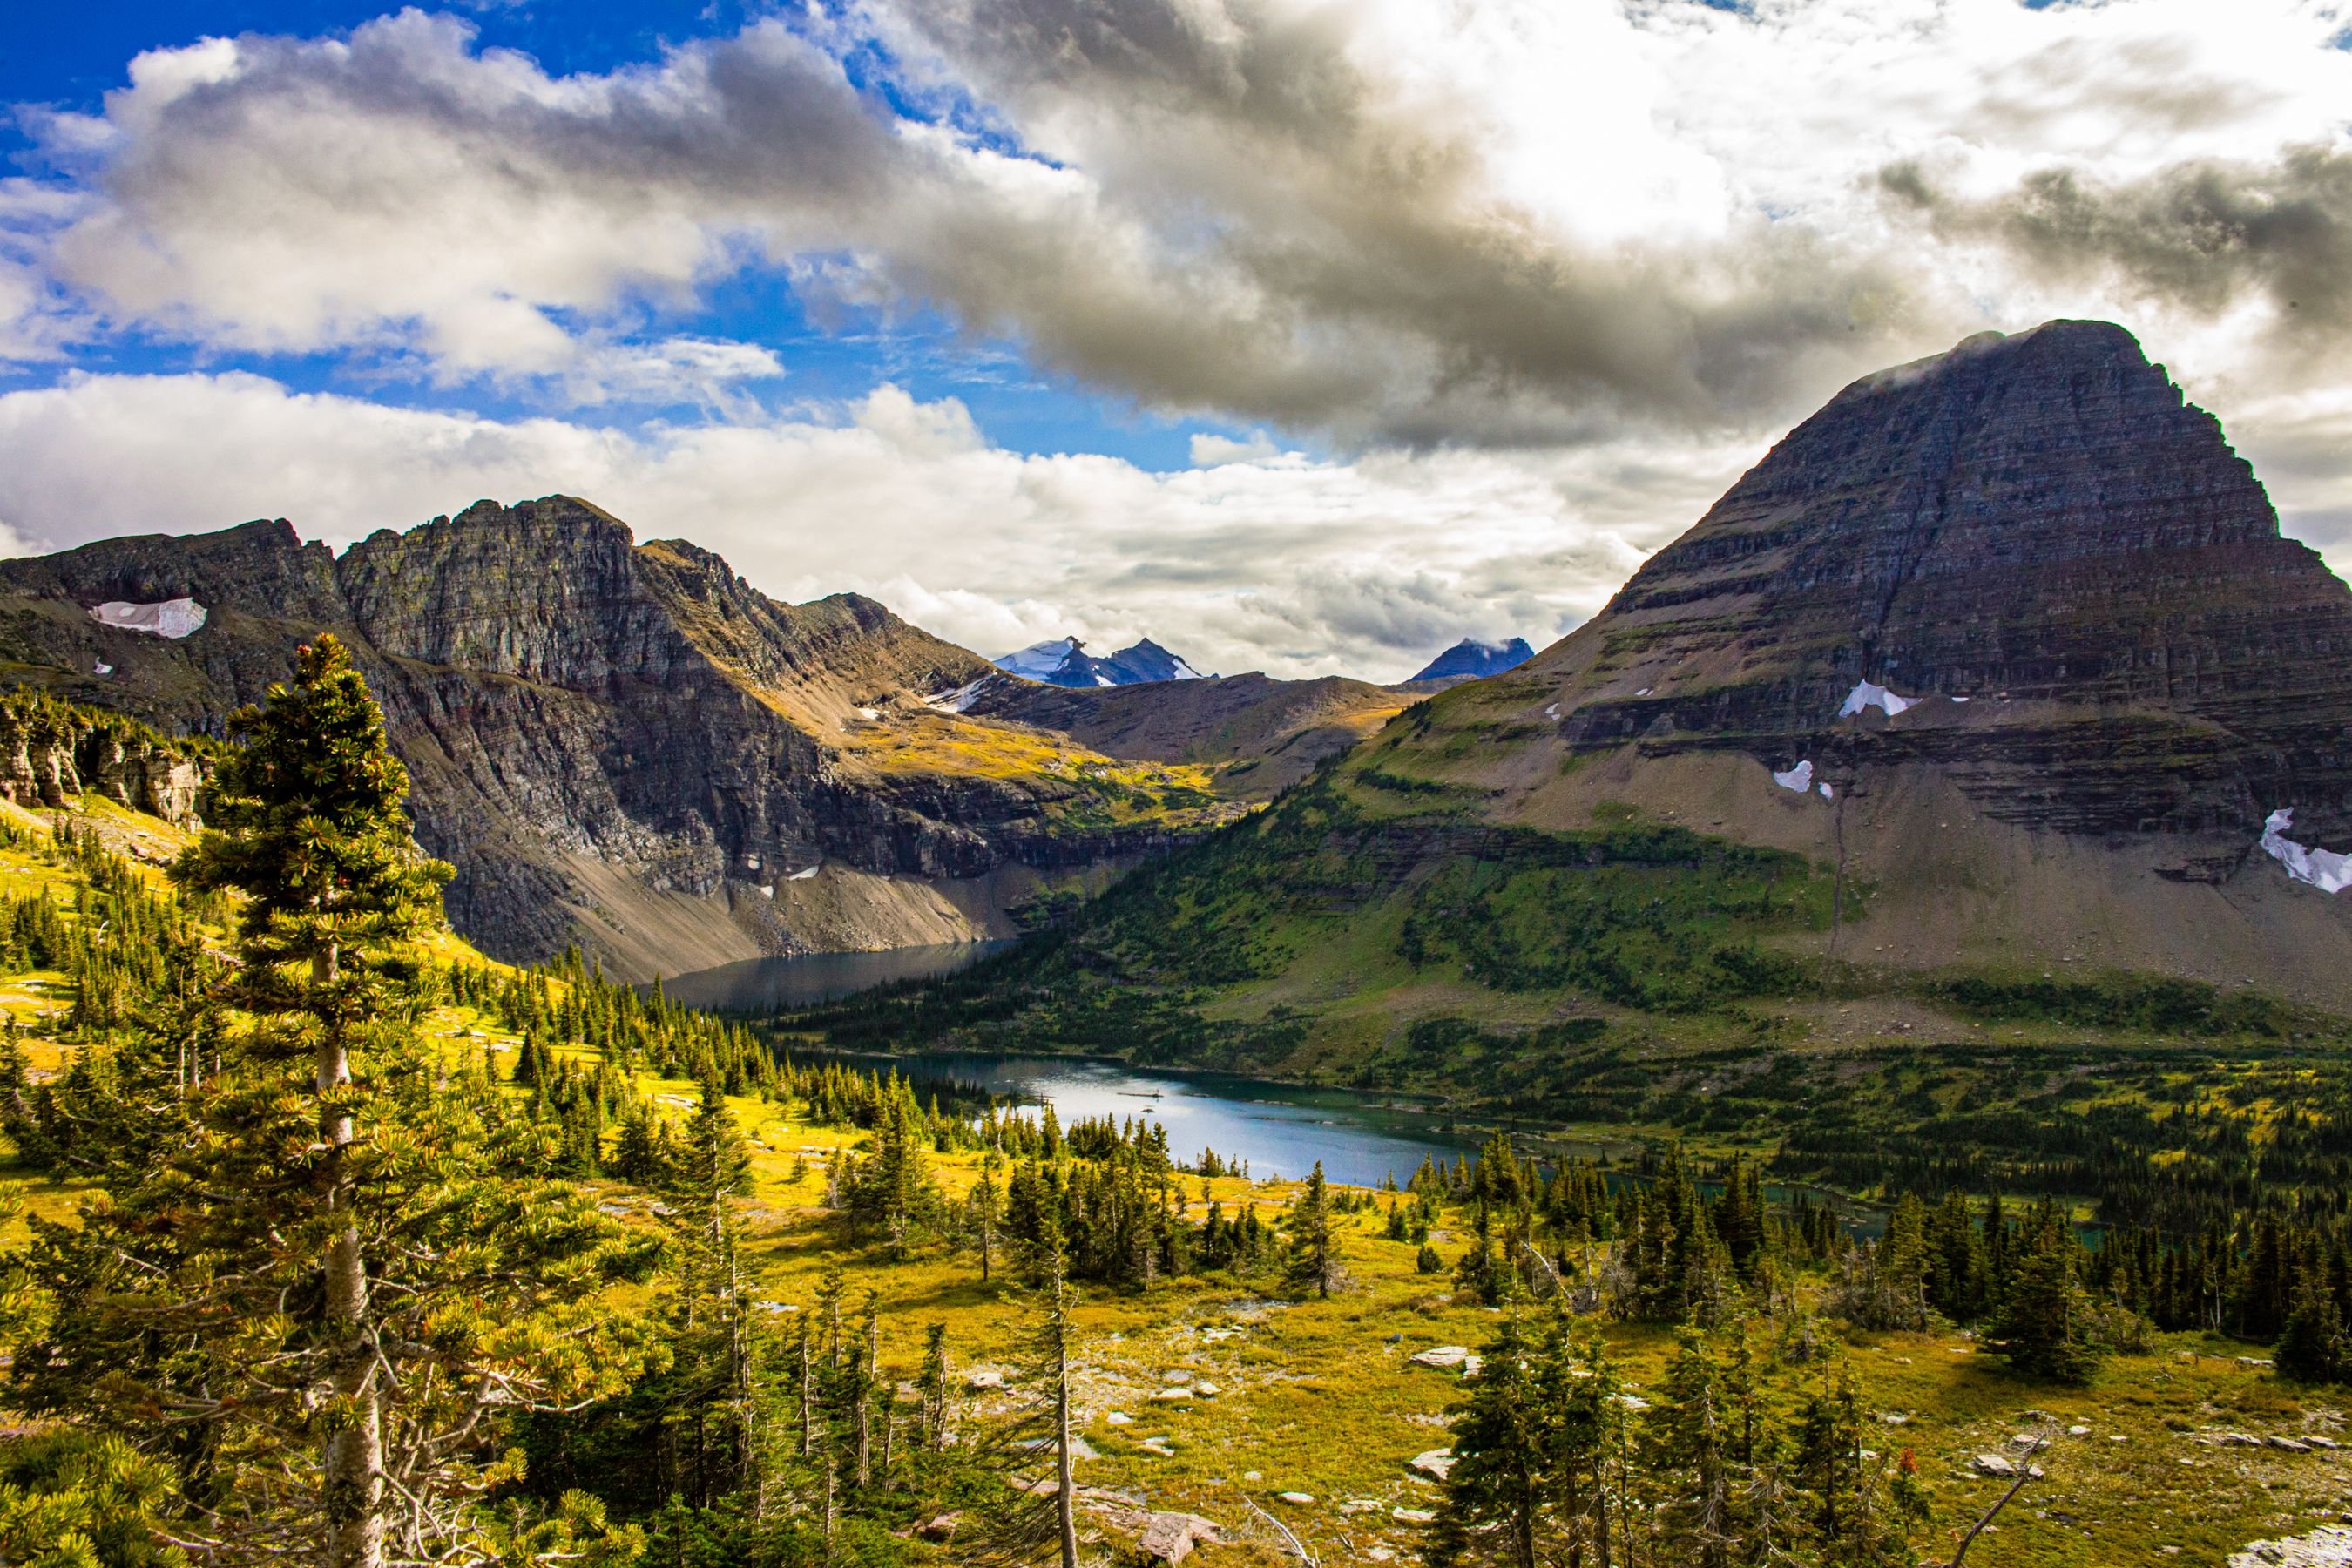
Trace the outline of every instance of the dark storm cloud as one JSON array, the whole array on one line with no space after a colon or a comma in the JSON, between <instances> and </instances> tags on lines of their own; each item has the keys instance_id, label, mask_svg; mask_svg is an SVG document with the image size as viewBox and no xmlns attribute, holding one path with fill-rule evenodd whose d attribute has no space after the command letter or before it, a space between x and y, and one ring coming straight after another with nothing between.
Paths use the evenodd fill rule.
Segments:
<instances>
[{"instance_id":1,"label":"dark storm cloud","mask_svg":"<svg viewBox=\"0 0 2352 1568\"><path fill-rule=\"evenodd\" d=\"M2110 281L2142 298L2211 317L2251 297L2267 300L2279 313L2277 347L2298 353L2336 350L2352 322L2352 153L2322 145L2289 148L2273 163L2203 161L2173 165L2141 180L2107 182L2063 167L2037 172L2009 192L1985 200L1946 195L1916 163L1898 163L1881 172L1881 185L1895 204L1920 216L1943 238L1995 244L2040 277L2060 280Z\"/></svg>"}]
</instances>

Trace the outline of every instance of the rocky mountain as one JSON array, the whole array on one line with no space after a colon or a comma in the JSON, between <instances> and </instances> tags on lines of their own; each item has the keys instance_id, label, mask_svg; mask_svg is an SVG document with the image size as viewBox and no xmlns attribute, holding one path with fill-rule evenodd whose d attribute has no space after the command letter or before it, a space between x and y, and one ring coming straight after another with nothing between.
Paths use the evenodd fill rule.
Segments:
<instances>
[{"instance_id":1,"label":"rocky mountain","mask_svg":"<svg viewBox=\"0 0 2352 1568\"><path fill-rule=\"evenodd\" d=\"M2352 1004L2351 913L2262 847L2271 813L2289 811L2290 843L2352 846L2352 595L2313 550L2283 537L2267 494L2211 415L2193 405L2118 326L2056 321L2017 336L1980 335L1937 357L1864 377L1789 435L1688 532L1650 559L1596 619L1507 678L1436 699L1427 731L1386 760L1489 792L1485 816L1535 826L1582 826L1603 799L1633 801L1675 821L1833 860L1876 889L1860 923L1837 934L1841 952L1906 965L2042 961L2150 969ZM1454 760L1444 752L1473 731L1490 738Z\"/></svg>"},{"instance_id":2,"label":"rocky mountain","mask_svg":"<svg viewBox=\"0 0 2352 1568\"><path fill-rule=\"evenodd\" d=\"M1466 637L1436 657L1412 679L1416 682L1445 679L1481 679L1513 669L1533 658L1534 651L1524 638L1513 637L1503 643L1484 642Z\"/></svg>"},{"instance_id":3,"label":"rocky mountain","mask_svg":"<svg viewBox=\"0 0 2352 1568\"><path fill-rule=\"evenodd\" d=\"M1023 1037L1244 1068L1404 1083L1448 1071L1581 1103L1593 1080L1662 1042L1949 1037L2019 1019L2147 1031L2290 1027L2279 1006L2351 1014L2352 736L2352 594L2309 548L2284 538L2264 489L2222 434L2116 325L2063 321L1863 378L1787 436L1687 533L1651 558L1594 620L1516 669L1422 700L1271 810L1118 888L1017 985L1056 1001L1018 1025Z\"/></svg>"},{"instance_id":4,"label":"rocky mountain","mask_svg":"<svg viewBox=\"0 0 2352 1568\"><path fill-rule=\"evenodd\" d=\"M718 557L679 540L636 543L626 525L587 503L560 495L506 508L487 501L403 533L383 531L338 555L275 521L207 535L112 539L52 556L0 563L0 658L20 679L181 732L206 732L289 670L293 647L328 628L350 641L386 710L395 744L411 770L419 841L458 868L446 901L457 929L503 958L540 957L579 940L624 975L679 972L760 953L950 941L1013 931L1009 910L1049 889L1080 887L1231 816L1202 789L1202 770L1118 760L1034 729L965 716L926 700L994 675L991 665L853 595L785 606L756 592Z\"/></svg>"},{"instance_id":5,"label":"rocky mountain","mask_svg":"<svg viewBox=\"0 0 2352 1568\"><path fill-rule=\"evenodd\" d=\"M1102 658L1087 655L1080 639L1073 637L1042 642L995 659L997 668L1045 684L1065 688L1094 689L1204 678L1181 658L1148 638Z\"/></svg>"}]
</instances>

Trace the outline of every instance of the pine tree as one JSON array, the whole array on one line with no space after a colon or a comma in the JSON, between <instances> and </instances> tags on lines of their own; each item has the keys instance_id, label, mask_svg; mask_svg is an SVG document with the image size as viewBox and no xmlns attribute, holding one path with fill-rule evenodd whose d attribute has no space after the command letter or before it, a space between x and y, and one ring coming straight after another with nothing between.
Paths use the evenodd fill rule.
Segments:
<instances>
[{"instance_id":1,"label":"pine tree","mask_svg":"<svg viewBox=\"0 0 2352 1568\"><path fill-rule=\"evenodd\" d=\"M181 1528L229 1552L371 1568L387 1556L436 1557L471 1538L501 1413L580 1399L625 1384L643 1349L637 1322L593 1302L628 1252L623 1233L570 1189L541 1181L496 1092L470 1066L455 1074L417 1038L419 967L410 942L437 923L436 889L447 871L415 852L402 807L407 778L386 744L382 718L343 648L327 637L300 653L296 679L231 721L243 747L225 754L200 804L209 828L173 869L191 892L241 891L234 1019L215 1029L220 1062L181 1102L186 1131L144 1168L109 1176L109 1202L84 1209L79 1226L38 1225L31 1268L58 1305L48 1330L14 1360L19 1406L93 1421L173 1458L197 1514Z\"/></svg>"},{"instance_id":2,"label":"pine tree","mask_svg":"<svg viewBox=\"0 0 2352 1568\"><path fill-rule=\"evenodd\" d=\"M1927 1518L1927 1503L1908 1449L1890 1461L1874 1458L1864 1449L1860 1397L1851 1379L1841 1367L1801 1412L1795 1443L1794 1470L1809 1515L1810 1534L1820 1562L1841 1568L1908 1568L1916 1559L1909 1545L1911 1535Z\"/></svg>"},{"instance_id":3,"label":"pine tree","mask_svg":"<svg viewBox=\"0 0 2352 1568\"><path fill-rule=\"evenodd\" d=\"M2003 1306L1988 1336L1992 1349L2008 1356L2011 1367L2026 1374L2063 1383L2086 1383L2101 1360L2100 1348L2092 1342L2090 1304L2076 1275L2078 1246L2061 1226L2053 1211L2045 1208L2033 1227L2025 1250L2012 1267Z\"/></svg>"},{"instance_id":4,"label":"pine tree","mask_svg":"<svg viewBox=\"0 0 2352 1568\"><path fill-rule=\"evenodd\" d=\"M2347 1358L2346 1326L2323 1269L2305 1269L2273 1355L2280 1375L2299 1382L2320 1383L2340 1381L2352 1370L2352 1359Z\"/></svg>"},{"instance_id":5,"label":"pine tree","mask_svg":"<svg viewBox=\"0 0 2352 1568\"><path fill-rule=\"evenodd\" d=\"M1427 1561L1440 1568L1487 1559L1485 1545L1495 1546L1491 1559L1518 1568L1536 1568L1547 1493L1543 1465L1549 1413L1536 1363L1537 1354L1521 1318L1519 1295L1512 1291L1501 1329L1485 1349L1480 1376L1469 1384L1470 1398L1452 1417L1453 1463L1437 1518L1430 1531Z\"/></svg>"},{"instance_id":6,"label":"pine tree","mask_svg":"<svg viewBox=\"0 0 2352 1568\"><path fill-rule=\"evenodd\" d=\"M1286 1279L1296 1288L1312 1287L1319 1296L1328 1298L1340 1279L1326 1180L1321 1162L1317 1162L1302 1190L1290 1216L1289 1258Z\"/></svg>"}]
</instances>

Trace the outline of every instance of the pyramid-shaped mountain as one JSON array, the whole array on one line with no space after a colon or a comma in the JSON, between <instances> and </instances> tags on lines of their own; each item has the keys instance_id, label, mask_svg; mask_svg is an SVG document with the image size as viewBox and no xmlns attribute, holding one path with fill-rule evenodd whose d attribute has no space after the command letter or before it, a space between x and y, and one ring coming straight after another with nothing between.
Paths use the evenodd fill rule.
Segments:
<instances>
[{"instance_id":1,"label":"pyramid-shaped mountain","mask_svg":"<svg viewBox=\"0 0 2352 1568\"><path fill-rule=\"evenodd\" d=\"M1940 355L1856 381L1781 441L1688 531L1651 558L1594 620L1507 677L1440 695L1413 737L1399 737L1381 772L1479 792L1488 818L1559 829L1581 826L1604 801L1636 801L1685 826L1832 858L1877 889L1860 939L1886 961L1927 965L2053 952L2082 962L2249 979L2352 1003L2352 980L2313 981L2310 960L2322 950L2352 963L2352 911L2294 876L2264 836L2274 811L2292 814L2270 841L2352 848L2352 593L2307 546L2284 538L2265 490L2210 413L2195 406L2119 326L2063 320L2015 335L1981 334Z\"/></svg>"},{"instance_id":2,"label":"pyramid-shaped mountain","mask_svg":"<svg viewBox=\"0 0 2352 1568\"><path fill-rule=\"evenodd\" d=\"M1984 334L1939 357L1865 377L1791 433L1685 534L1653 557L1594 621L1529 665L1563 739L1580 749L1636 739L1654 751L1738 745L1780 768L1809 747L1830 772L1902 761L1939 763L1989 814L2024 825L2076 831L2211 833L2250 846L2271 808L2294 806L2306 831L2352 830L2352 779L2339 738L2352 717L2352 595L2309 548L2283 538L2265 491L2210 414L2190 405L2124 330L2102 322L2058 321L2011 338Z\"/></svg>"},{"instance_id":3,"label":"pyramid-shaped mountain","mask_svg":"<svg viewBox=\"0 0 2352 1568\"><path fill-rule=\"evenodd\" d=\"M1523 638L1514 637L1503 642L1486 642L1466 637L1440 654L1412 678L1413 681L1445 679L1481 679L1515 668L1532 658L1534 650Z\"/></svg>"}]
</instances>

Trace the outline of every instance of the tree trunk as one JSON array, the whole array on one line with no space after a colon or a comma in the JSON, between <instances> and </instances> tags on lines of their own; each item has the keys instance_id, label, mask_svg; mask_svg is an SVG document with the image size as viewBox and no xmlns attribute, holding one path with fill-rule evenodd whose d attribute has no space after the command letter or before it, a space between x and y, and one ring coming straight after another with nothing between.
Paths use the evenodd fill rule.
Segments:
<instances>
[{"instance_id":1,"label":"tree trunk","mask_svg":"<svg viewBox=\"0 0 2352 1568\"><path fill-rule=\"evenodd\" d=\"M348 1046L341 1029L331 1023L322 1029L315 1058L315 1089L321 1100L321 1137L327 1147L326 1177L329 1213L342 1219L329 1246L323 1265L326 1327L332 1342L331 1383L344 1409L344 1423L328 1437L322 1456L323 1557L328 1568L378 1568L383 1559L384 1515L380 1394L375 1380L376 1360L368 1317L368 1283L353 1209L356 1194L346 1155L356 1136L350 1111L330 1102L352 1084ZM338 951L331 945L312 958L312 984L324 986L339 977Z\"/></svg>"},{"instance_id":2,"label":"tree trunk","mask_svg":"<svg viewBox=\"0 0 2352 1568\"><path fill-rule=\"evenodd\" d=\"M813 1392L813 1364L810 1325L804 1317L801 1322L798 1347L799 1395L801 1415L800 1454L804 1459L813 1450L814 1405Z\"/></svg>"},{"instance_id":3,"label":"tree trunk","mask_svg":"<svg viewBox=\"0 0 2352 1568\"><path fill-rule=\"evenodd\" d=\"M1061 1568L1076 1568L1078 1559L1075 1516L1074 1472L1071 1442L1070 1384L1066 1285L1057 1273L1055 1314L1055 1337L1056 1366L1057 1509Z\"/></svg>"}]
</instances>

